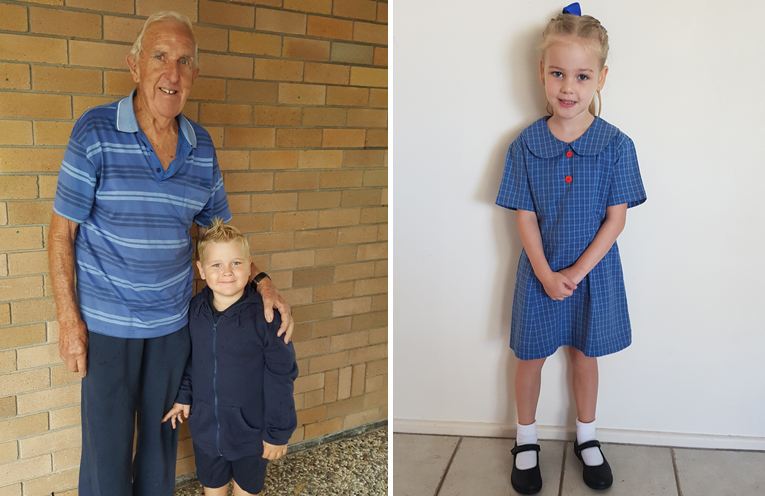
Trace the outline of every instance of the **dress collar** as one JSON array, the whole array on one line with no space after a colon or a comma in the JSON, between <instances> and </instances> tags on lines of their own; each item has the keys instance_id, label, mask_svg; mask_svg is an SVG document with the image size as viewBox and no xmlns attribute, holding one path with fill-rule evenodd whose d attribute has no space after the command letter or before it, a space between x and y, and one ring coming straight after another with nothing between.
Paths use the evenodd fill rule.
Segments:
<instances>
[{"instance_id":1,"label":"dress collar","mask_svg":"<svg viewBox=\"0 0 765 496\"><path fill-rule=\"evenodd\" d=\"M128 96L119 101L117 109L117 119L116 126L118 131L128 133L137 133L139 129L132 102L137 90L134 89ZM185 138L194 149L197 145L196 134L191 124L181 112L177 117L180 130Z\"/></svg>"},{"instance_id":2,"label":"dress collar","mask_svg":"<svg viewBox=\"0 0 765 496\"><path fill-rule=\"evenodd\" d=\"M595 117L593 122L581 137L570 144L557 139L551 132L547 124L548 117L543 117L524 130L522 134L525 143L531 153L540 158L557 158L570 148L578 155L589 156L597 155L607 147L610 142L619 132L617 128L599 117Z\"/></svg>"}]
</instances>

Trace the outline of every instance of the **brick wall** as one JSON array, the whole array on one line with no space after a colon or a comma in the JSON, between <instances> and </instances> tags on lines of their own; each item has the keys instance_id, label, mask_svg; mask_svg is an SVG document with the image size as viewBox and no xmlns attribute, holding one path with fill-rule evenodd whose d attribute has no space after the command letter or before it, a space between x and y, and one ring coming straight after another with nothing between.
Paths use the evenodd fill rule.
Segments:
<instances>
[{"instance_id":1,"label":"brick wall","mask_svg":"<svg viewBox=\"0 0 765 496\"><path fill-rule=\"evenodd\" d=\"M76 495L80 440L79 379L65 369L58 355L58 332L45 252L57 174L73 124L86 109L122 98L134 87L124 59L145 17L166 8L185 13L193 21L200 48L201 72L183 113L206 127L215 141L235 224L248 234L257 266L268 272L291 305L297 323L294 338L301 374L295 385L299 426L292 443L373 422L387 416L387 3L368 0L255 0L236 2L197 0L41 0L26 3L0 0L0 496ZM194 472L191 441L184 423L179 449L178 475Z\"/></svg>"}]
</instances>

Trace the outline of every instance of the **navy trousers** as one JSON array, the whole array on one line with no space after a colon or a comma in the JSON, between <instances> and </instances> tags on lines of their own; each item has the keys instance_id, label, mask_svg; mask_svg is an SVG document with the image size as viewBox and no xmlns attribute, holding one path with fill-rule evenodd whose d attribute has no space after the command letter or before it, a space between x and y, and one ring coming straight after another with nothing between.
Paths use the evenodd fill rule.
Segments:
<instances>
[{"instance_id":1,"label":"navy trousers","mask_svg":"<svg viewBox=\"0 0 765 496\"><path fill-rule=\"evenodd\" d=\"M175 477L178 431L173 429L169 421L163 424L160 419L172 408L190 350L189 330L188 326L167 336L149 339L130 339L111 337L89 331L87 375L82 381L82 454L79 478L79 496L172 496L175 491ZM133 446L136 425L138 434L134 457Z\"/></svg>"}]
</instances>

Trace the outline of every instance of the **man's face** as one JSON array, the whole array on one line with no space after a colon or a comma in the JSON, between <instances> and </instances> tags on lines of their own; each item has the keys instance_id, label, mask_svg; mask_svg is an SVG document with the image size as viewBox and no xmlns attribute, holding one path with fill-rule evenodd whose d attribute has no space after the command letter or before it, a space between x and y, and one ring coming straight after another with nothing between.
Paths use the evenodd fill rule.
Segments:
<instances>
[{"instance_id":1,"label":"man's face","mask_svg":"<svg viewBox=\"0 0 765 496\"><path fill-rule=\"evenodd\" d=\"M182 110L188 97L191 87L199 72L195 67L194 52L194 42L190 30L182 24L171 21L160 21L152 24L144 34L140 56L140 60L136 61L134 56L128 54L128 61L134 81L138 84L138 95L141 99L145 110L155 119L174 119Z\"/></svg>"}]
</instances>

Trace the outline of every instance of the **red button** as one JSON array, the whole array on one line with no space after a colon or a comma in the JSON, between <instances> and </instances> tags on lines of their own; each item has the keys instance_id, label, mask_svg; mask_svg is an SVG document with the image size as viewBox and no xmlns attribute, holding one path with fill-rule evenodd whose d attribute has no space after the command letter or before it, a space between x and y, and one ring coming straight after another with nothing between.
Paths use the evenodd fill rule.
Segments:
<instances>
[{"instance_id":1,"label":"red button","mask_svg":"<svg viewBox=\"0 0 765 496\"><path fill-rule=\"evenodd\" d=\"M568 152L567 150L566 156L567 158L571 158L573 156L573 152L569 150Z\"/></svg>"},{"instance_id":2,"label":"red button","mask_svg":"<svg viewBox=\"0 0 765 496\"><path fill-rule=\"evenodd\" d=\"M571 176L567 176L566 175L565 180L567 183L571 183L573 179L572 178Z\"/></svg>"}]
</instances>

